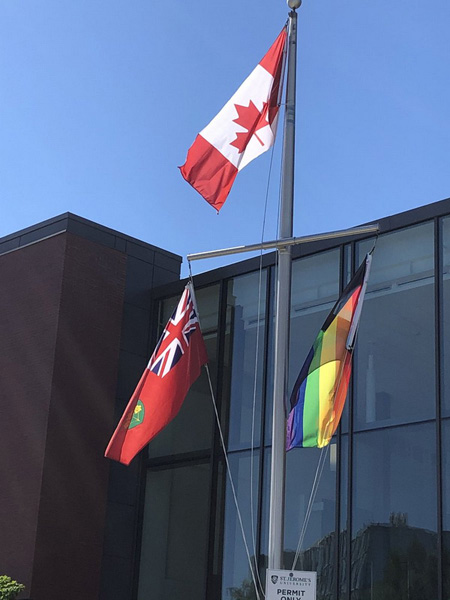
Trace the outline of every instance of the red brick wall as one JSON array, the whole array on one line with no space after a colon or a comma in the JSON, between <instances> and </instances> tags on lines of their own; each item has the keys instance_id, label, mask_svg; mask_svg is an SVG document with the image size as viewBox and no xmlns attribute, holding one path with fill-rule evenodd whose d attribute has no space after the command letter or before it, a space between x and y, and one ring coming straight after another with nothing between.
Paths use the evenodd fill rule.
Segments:
<instances>
[{"instance_id":1,"label":"red brick wall","mask_svg":"<svg viewBox=\"0 0 450 600\"><path fill-rule=\"evenodd\" d=\"M109 462L103 458L103 452L114 425L114 409L126 268L126 255L74 235L65 233L0 257L0 280L4 289L0 296L0 549L0 570L25 583L32 600L98 600L108 478Z\"/></svg>"},{"instance_id":2,"label":"red brick wall","mask_svg":"<svg viewBox=\"0 0 450 600\"><path fill-rule=\"evenodd\" d=\"M60 235L43 242L0 256L0 483L0 572L7 574L25 584L30 591L42 480L53 374L53 364L56 342L66 241L65 236Z\"/></svg>"}]
</instances>

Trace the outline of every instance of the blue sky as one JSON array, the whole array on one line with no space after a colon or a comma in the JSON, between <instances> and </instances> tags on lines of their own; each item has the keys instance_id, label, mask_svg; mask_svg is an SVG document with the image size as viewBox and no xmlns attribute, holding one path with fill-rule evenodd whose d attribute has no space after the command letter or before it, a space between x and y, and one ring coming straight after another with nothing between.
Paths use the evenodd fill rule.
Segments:
<instances>
[{"instance_id":1,"label":"blue sky","mask_svg":"<svg viewBox=\"0 0 450 600\"><path fill-rule=\"evenodd\" d=\"M269 188L269 207L265 239L275 239L279 175L280 135L276 145L271 179L268 184L269 152L241 171L220 216L181 178L178 169L196 135L220 109L262 57L284 25L288 11L284 0L229 0L223 3L140 0L1 0L0 9L0 236L68 211L180 254L257 242L261 239L264 201ZM304 0L299 13L299 23L295 236L347 227L450 197L450 0ZM194 273L216 267L230 259L219 259L194 264Z\"/></svg>"}]
</instances>

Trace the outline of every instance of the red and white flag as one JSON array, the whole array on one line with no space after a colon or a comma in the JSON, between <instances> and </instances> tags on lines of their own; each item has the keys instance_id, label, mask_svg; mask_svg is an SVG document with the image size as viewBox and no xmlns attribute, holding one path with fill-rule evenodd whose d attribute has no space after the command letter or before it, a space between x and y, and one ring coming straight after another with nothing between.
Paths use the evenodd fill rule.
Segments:
<instances>
[{"instance_id":1,"label":"red and white flag","mask_svg":"<svg viewBox=\"0 0 450 600\"><path fill-rule=\"evenodd\" d=\"M141 449L165 427L178 413L190 387L200 375L202 365L206 363L208 359L197 315L192 285L188 284L185 289L177 307L169 320L146 368L105 451L105 456L128 465Z\"/></svg>"},{"instance_id":2,"label":"red and white flag","mask_svg":"<svg viewBox=\"0 0 450 600\"><path fill-rule=\"evenodd\" d=\"M237 173L250 162L271 147L274 142L278 117L284 52L287 36L285 27L262 60L218 114L198 135L189 150L185 164L180 169L184 178L218 211L226 200Z\"/></svg>"}]
</instances>

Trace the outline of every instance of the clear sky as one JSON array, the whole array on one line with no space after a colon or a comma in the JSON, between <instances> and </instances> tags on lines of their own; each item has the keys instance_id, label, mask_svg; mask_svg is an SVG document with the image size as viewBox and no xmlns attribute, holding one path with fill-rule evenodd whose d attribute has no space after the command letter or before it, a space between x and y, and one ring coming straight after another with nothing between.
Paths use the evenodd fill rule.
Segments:
<instances>
[{"instance_id":1,"label":"clear sky","mask_svg":"<svg viewBox=\"0 0 450 600\"><path fill-rule=\"evenodd\" d=\"M260 241L270 159L270 151L241 171L220 216L184 181L178 171L195 136L221 108L266 52L287 19L288 9L284 0L232 0L216 3L201 0L161 2L149 0L0 0L0 236L69 211L184 256L188 253ZM344 228L450 197L450 0L304 0L299 12L299 27L295 235ZM274 165L269 186L269 208L265 239L276 238L280 135L274 152ZM230 260L220 259L193 264L195 272L211 269Z\"/></svg>"}]
</instances>

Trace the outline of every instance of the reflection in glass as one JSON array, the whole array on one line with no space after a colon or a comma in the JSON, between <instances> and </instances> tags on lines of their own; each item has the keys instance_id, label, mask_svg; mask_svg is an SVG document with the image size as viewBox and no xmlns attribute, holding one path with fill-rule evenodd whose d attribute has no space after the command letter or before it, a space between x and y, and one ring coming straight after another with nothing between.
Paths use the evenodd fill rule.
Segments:
<instances>
[{"instance_id":1,"label":"reflection in glass","mask_svg":"<svg viewBox=\"0 0 450 600\"><path fill-rule=\"evenodd\" d=\"M347 575L348 553L348 515L347 517L348 504L347 500L348 496L348 486L349 482L348 473L349 450L348 445L348 435L342 435L340 442L340 508L339 517L340 521L339 526L339 600L346 600L348 587Z\"/></svg>"},{"instance_id":2,"label":"reflection in glass","mask_svg":"<svg viewBox=\"0 0 450 600\"><path fill-rule=\"evenodd\" d=\"M294 449L287 454L286 474L285 533L285 564L288 569L292 568L302 529L306 526L300 554L296 566L296 570L317 571L318 575L317 600L324 600L331 597L334 588L336 560L335 555L336 462L337 458L336 444L333 442L323 449L309 448ZM315 499L310 497L315 476L320 477ZM320 455L325 462L322 473L318 469ZM307 516L307 509L312 499L309 520Z\"/></svg>"},{"instance_id":3,"label":"reflection in glass","mask_svg":"<svg viewBox=\"0 0 450 600\"><path fill-rule=\"evenodd\" d=\"M433 222L423 225L380 237L375 250L368 288L362 313L354 361L355 401L355 430L433 418L435 414L435 383L434 278L434 253ZM359 244L359 262L374 242L369 241Z\"/></svg>"},{"instance_id":4,"label":"reflection in glass","mask_svg":"<svg viewBox=\"0 0 450 600\"><path fill-rule=\"evenodd\" d=\"M182 598L186 600L197 600L205 597L208 536L209 485L210 479L209 464L199 464L191 466L148 472L147 480L144 519L142 534L142 548L140 568L138 600L165 600L169 598Z\"/></svg>"},{"instance_id":5,"label":"reflection in glass","mask_svg":"<svg viewBox=\"0 0 450 600\"><path fill-rule=\"evenodd\" d=\"M208 377L203 367L201 375L193 384L178 414L172 422L149 444L148 453L150 458L210 448L213 428L213 412ZM207 288L196 290L196 297L202 331L208 355L211 376L215 377L216 371L218 304L219 285ZM178 296L164 301L162 307L161 329L165 326L179 300Z\"/></svg>"},{"instance_id":6,"label":"reflection in glass","mask_svg":"<svg viewBox=\"0 0 450 600\"><path fill-rule=\"evenodd\" d=\"M253 445L259 445L261 422L261 407L263 376L263 364L265 341L265 328L266 324L265 313L267 271L262 271L261 276L261 282L259 272L232 279L229 284L227 303L228 307L230 328L229 360L231 364L230 401L230 408L228 446L229 450L251 448L253 427ZM253 406L255 400L255 414L253 419Z\"/></svg>"},{"instance_id":7,"label":"reflection in glass","mask_svg":"<svg viewBox=\"0 0 450 600\"><path fill-rule=\"evenodd\" d=\"M426 423L356 434L354 440L354 462L352 543L351 552L352 569L351 582L352 600L379 600L418 599L437 600L437 545L435 423Z\"/></svg>"},{"instance_id":8,"label":"reflection in glass","mask_svg":"<svg viewBox=\"0 0 450 600\"><path fill-rule=\"evenodd\" d=\"M254 587L250 571L247 555L242 536L240 524L236 509L232 491L229 481L227 481L225 511L222 587L222 600L252 600L254 596ZM229 455L230 465L239 506L250 555L252 561L257 557L256 540L253 535L257 528L256 523L258 512L259 452L253 452L253 479L251 483L251 452L241 452ZM253 490L253 508L250 503L250 490L252 484ZM252 532L252 516L254 528Z\"/></svg>"},{"instance_id":9,"label":"reflection in glass","mask_svg":"<svg viewBox=\"0 0 450 600\"><path fill-rule=\"evenodd\" d=\"M354 434L348 432L348 423L343 422L340 453L336 452L336 437L330 446L296 568L318 571L318 600L437 600L437 510L435 408L434 223L428 223L379 237L377 245L354 358ZM210 463L149 472L143 533L142 562L138 600L159 600L170 596L196 600L206 597L205 580L213 597L222 600L254 600L255 594L230 485L219 456L214 463L219 469L219 485L212 519L214 534L208 531ZM226 329L223 333L222 394L222 418L226 426L230 460L251 557L258 557L262 581L267 557L270 447L264 448L264 471L262 515L258 524L259 450L255 452L251 483L250 454L254 389L256 380L256 405L254 445L259 446L265 353L273 353L265 347L267 272L263 270L259 303L259 271L227 281ZM337 249L296 260L293 265L289 379L288 394L327 314L339 295L341 249ZM171 455L200 449L202 458L209 461L213 423L208 384L203 374L192 390L178 418L150 445L150 456L172 461ZM287 454L285 533L285 568L291 568L305 516L321 449L296 449ZM450 264L450 218L443 220L443 346L444 414L450 417L450 369L444 368L450 359ZM450 419L443 424L443 544L444 600L450 597ZM200 316L210 358L216 362L219 285L197 291ZM343 252L343 281L350 279L351 247L346 245ZM356 244L355 265L359 264L374 242L370 240ZM264 441L270 445L272 411L267 409ZM163 303L162 324L166 321L178 297ZM208 543L211 550L211 573L205 573ZM336 476L340 472L340 493L336 507ZM353 466L349 474L349 434ZM271 385L267 387L267 405L271 402ZM250 505L250 488L254 489L252 511Z\"/></svg>"},{"instance_id":10,"label":"reflection in glass","mask_svg":"<svg viewBox=\"0 0 450 600\"><path fill-rule=\"evenodd\" d=\"M312 346L327 315L339 296L339 250L333 250L293 262L292 276L290 347L289 382L289 393Z\"/></svg>"}]
</instances>

